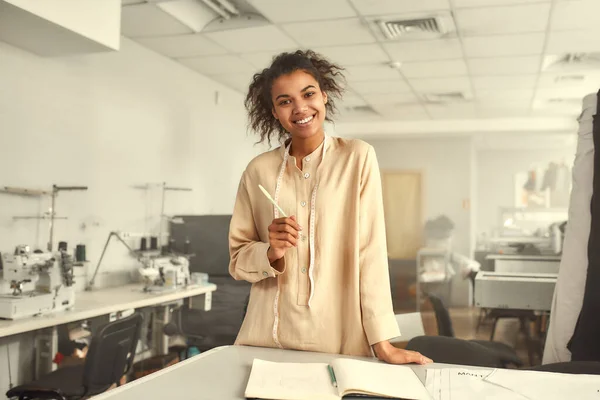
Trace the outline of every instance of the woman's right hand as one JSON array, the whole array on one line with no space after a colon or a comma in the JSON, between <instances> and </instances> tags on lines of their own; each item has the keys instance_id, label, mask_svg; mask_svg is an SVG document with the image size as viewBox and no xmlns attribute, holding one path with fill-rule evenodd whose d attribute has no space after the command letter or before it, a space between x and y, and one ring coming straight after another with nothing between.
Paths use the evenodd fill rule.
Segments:
<instances>
[{"instance_id":1,"label":"woman's right hand","mask_svg":"<svg viewBox=\"0 0 600 400\"><path fill-rule=\"evenodd\" d=\"M292 247L296 247L299 235L299 231L303 229L297 224L295 216L287 217L274 219L268 228L269 232L269 242L270 246L267 255L270 263L272 264L283 257L287 250Z\"/></svg>"}]
</instances>

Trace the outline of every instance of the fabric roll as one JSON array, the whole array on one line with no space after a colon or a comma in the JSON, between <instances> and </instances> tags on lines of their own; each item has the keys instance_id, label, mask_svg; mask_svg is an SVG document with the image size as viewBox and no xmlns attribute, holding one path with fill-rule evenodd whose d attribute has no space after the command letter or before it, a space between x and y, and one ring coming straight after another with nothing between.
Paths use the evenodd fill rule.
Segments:
<instances>
[{"instance_id":1,"label":"fabric roll","mask_svg":"<svg viewBox=\"0 0 600 400\"><path fill-rule=\"evenodd\" d=\"M542 364L571 361L571 351L566 347L573 335L580 312L582 308L588 265L588 244L590 233L591 217L590 208L593 190L594 166L593 120L596 113L598 103L596 94L590 94L583 99L583 109L579 119L578 141L576 155L572 172L572 186L568 214L568 222L566 228L559 274L554 295L549 326Z\"/></svg>"}]
</instances>

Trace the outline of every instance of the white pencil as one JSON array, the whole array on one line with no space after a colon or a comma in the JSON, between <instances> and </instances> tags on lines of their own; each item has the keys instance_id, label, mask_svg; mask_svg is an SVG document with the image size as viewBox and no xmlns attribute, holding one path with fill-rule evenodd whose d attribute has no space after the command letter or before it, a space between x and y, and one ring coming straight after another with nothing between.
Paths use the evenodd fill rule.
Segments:
<instances>
[{"instance_id":1,"label":"white pencil","mask_svg":"<svg viewBox=\"0 0 600 400\"><path fill-rule=\"evenodd\" d=\"M269 193L261 184L258 185L261 190L269 200L280 212L283 216L287 218L288 216L274 200Z\"/></svg>"}]
</instances>

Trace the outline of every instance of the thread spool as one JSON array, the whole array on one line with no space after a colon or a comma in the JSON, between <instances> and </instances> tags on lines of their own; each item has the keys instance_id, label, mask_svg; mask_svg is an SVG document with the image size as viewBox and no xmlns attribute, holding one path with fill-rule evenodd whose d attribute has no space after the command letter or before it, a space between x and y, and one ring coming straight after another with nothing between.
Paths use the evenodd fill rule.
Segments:
<instances>
[{"instance_id":1,"label":"thread spool","mask_svg":"<svg viewBox=\"0 0 600 400\"><path fill-rule=\"evenodd\" d=\"M184 244L184 254L190 254L190 250L191 244L188 237L185 241Z\"/></svg>"},{"instance_id":2,"label":"thread spool","mask_svg":"<svg viewBox=\"0 0 600 400\"><path fill-rule=\"evenodd\" d=\"M82 244L78 244L77 246L76 244L75 257L77 262L82 262L86 261L86 246Z\"/></svg>"},{"instance_id":3,"label":"thread spool","mask_svg":"<svg viewBox=\"0 0 600 400\"><path fill-rule=\"evenodd\" d=\"M151 237L150 240L150 249L153 250L157 250L158 248L158 238L156 237Z\"/></svg>"},{"instance_id":4,"label":"thread spool","mask_svg":"<svg viewBox=\"0 0 600 400\"><path fill-rule=\"evenodd\" d=\"M141 238L140 250L142 251L146 251L147 249L147 238L143 237L145 238Z\"/></svg>"},{"instance_id":5,"label":"thread spool","mask_svg":"<svg viewBox=\"0 0 600 400\"><path fill-rule=\"evenodd\" d=\"M60 241L58 244L58 250L66 252L67 250L67 242L63 241Z\"/></svg>"}]
</instances>

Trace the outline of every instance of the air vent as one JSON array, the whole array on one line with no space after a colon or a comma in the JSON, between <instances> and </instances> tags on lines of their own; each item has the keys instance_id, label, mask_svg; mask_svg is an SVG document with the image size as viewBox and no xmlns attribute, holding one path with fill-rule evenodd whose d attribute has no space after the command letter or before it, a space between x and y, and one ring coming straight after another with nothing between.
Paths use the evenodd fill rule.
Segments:
<instances>
[{"instance_id":1,"label":"air vent","mask_svg":"<svg viewBox=\"0 0 600 400\"><path fill-rule=\"evenodd\" d=\"M371 106L365 105L361 105L359 106L353 106L343 107L342 109L342 113L346 115L346 114L350 114L371 115L376 115L377 113Z\"/></svg>"},{"instance_id":2,"label":"air vent","mask_svg":"<svg viewBox=\"0 0 600 400\"><path fill-rule=\"evenodd\" d=\"M379 19L373 21L387 40L397 40L405 38L409 39L432 38L438 38L454 31L454 27L451 16L423 17L406 19L389 19L385 20Z\"/></svg>"},{"instance_id":3,"label":"air vent","mask_svg":"<svg viewBox=\"0 0 600 400\"><path fill-rule=\"evenodd\" d=\"M448 92L446 93L436 93L424 94L423 98L427 103L438 104L464 102L470 99L462 92Z\"/></svg>"},{"instance_id":4,"label":"air vent","mask_svg":"<svg viewBox=\"0 0 600 400\"><path fill-rule=\"evenodd\" d=\"M547 56L544 61L544 66L543 70L548 72L555 71L572 71L586 69L593 69L600 68L600 53L570 53L565 55L553 56Z\"/></svg>"}]
</instances>

